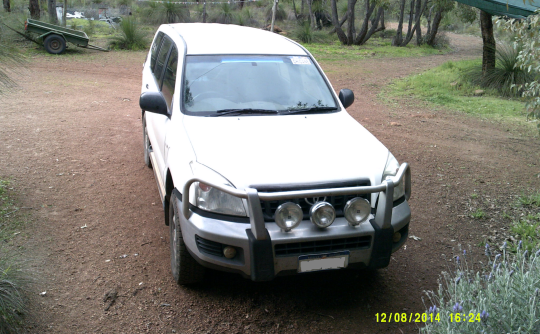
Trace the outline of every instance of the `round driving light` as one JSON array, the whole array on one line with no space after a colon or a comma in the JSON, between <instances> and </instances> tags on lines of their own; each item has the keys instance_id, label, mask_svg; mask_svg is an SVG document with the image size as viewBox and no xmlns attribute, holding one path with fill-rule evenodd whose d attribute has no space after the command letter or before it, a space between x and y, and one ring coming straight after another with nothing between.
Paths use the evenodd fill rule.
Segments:
<instances>
[{"instance_id":1,"label":"round driving light","mask_svg":"<svg viewBox=\"0 0 540 334\"><path fill-rule=\"evenodd\" d=\"M303 218L303 213L301 207L297 204L290 202L286 202L288 203L281 204L277 209L275 213L275 220L277 225L283 230L287 232L299 225Z\"/></svg>"},{"instance_id":2,"label":"round driving light","mask_svg":"<svg viewBox=\"0 0 540 334\"><path fill-rule=\"evenodd\" d=\"M357 197L348 201L344 207L344 211L345 217L351 226L356 226L367 220L371 212L371 207L370 202L363 198Z\"/></svg>"},{"instance_id":3,"label":"round driving light","mask_svg":"<svg viewBox=\"0 0 540 334\"><path fill-rule=\"evenodd\" d=\"M401 239L401 233L399 232L395 232L393 235L393 242L396 243L400 241Z\"/></svg>"},{"instance_id":4,"label":"round driving light","mask_svg":"<svg viewBox=\"0 0 540 334\"><path fill-rule=\"evenodd\" d=\"M310 218L311 222L320 228L325 228L329 226L334 222L336 215L335 210L332 205L326 202L317 202L311 207L310 212Z\"/></svg>"},{"instance_id":5,"label":"round driving light","mask_svg":"<svg viewBox=\"0 0 540 334\"><path fill-rule=\"evenodd\" d=\"M225 248L224 246L223 253L224 255L227 259L231 259L235 257L237 252L235 248L230 246L226 246Z\"/></svg>"}]
</instances>

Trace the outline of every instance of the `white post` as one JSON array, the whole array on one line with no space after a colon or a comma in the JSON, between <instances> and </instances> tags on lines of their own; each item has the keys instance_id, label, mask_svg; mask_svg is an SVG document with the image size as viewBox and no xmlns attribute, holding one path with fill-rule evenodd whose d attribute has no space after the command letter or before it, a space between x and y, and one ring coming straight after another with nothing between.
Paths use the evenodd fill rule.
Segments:
<instances>
[{"instance_id":1,"label":"white post","mask_svg":"<svg viewBox=\"0 0 540 334\"><path fill-rule=\"evenodd\" d=\"M271 27L270 31L273 32L274 32L275 14L276 14L277 6L279 0L274 0L273 6L272 9L272 16Z\"/></svg>"}]
</instances>

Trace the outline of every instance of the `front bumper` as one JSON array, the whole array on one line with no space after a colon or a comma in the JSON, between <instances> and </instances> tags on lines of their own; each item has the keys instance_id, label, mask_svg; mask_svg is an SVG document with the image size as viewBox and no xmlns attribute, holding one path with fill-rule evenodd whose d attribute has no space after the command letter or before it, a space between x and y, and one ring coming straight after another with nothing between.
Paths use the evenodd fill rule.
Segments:
<instances>
[{"instance_id":1,"label":"front bumper","mask_svg":"<svg viewBox=\"0 0 540 334\"><path fill-rule=\"evenodd\" d=\"M345 250L349 251L349 267L383 268L389 264L391 254L406 242L411 213L407 200L410 196L410 170L407 164L403 164L395 177L385 181L380 186L371 186L331 189L299 191L280 193L259 193L254 189L239 190L226 186L213 184L197 178L190 179L184 187L182 201L176 204L182 209L180 221L184 241L189 251L196 260L204 266L224 271L237 272L256 281L270 280L279 274L297 273L300 255L325 254ZM379 192L376 214L365 222L355 227L350 226L344 217L337 218L332 225L325 229L319 229L308 220L302 221L299 226L288 232L283 232L274 222L265 222L260 205L260 200L285 199L307 197L328 196L340 194L365 194ZM189 188L193 182L202 182L235 196L247 199L249 211L250 224L225 221L201 216L189 210ZM395 206L392 200L394 186L405 181L406 200ZM237 255L232 259L228 259L220 254L219 249L226 246L234 246L237 250ZM399 240L393 240L395 232L400 232L401 236Z\"/></svg>"}]
</instances>

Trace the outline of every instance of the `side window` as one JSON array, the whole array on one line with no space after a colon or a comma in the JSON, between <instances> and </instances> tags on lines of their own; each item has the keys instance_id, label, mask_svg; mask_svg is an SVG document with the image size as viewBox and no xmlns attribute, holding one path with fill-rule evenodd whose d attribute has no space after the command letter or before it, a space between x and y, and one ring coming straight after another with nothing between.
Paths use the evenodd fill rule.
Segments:
<instances>
[{"instance_id":1,"label":"side window","mask_svg":"<svg viewBox=\"0 0 540 334\"><path fill-rule=\"evenodd\" d=\"M161 32L159 32L157 37L152 45L151 56L151 65L150 67L153 72L155 66L158 54L159 48L160 45L164 34Z\"/></svg>"},{"instance_id":2,"label":"side window","mask_svg":"<svg viewBox=\"0 0 540 334\"><path fill-rule=\"evenodd\" d=\"M169 50L172 44L172 42L169 38L165 37L163 40L157 59L154 70L154 75L158 83L158 87L161 87L162 83L161 78L162 80L162 75L165 64Z\"/></svg>"},{"instance_id":3,"label":"side window","mask_svg":"<svg viewBox=\"0 0 540 334\"><path fill-rule=\"evenodd\" d=\"M162 88L162 93L165 99L170 110L175 87L177 67L178 63L178 52L174 44L171 50L165 71Z\"/></svg>"}]
</instances>

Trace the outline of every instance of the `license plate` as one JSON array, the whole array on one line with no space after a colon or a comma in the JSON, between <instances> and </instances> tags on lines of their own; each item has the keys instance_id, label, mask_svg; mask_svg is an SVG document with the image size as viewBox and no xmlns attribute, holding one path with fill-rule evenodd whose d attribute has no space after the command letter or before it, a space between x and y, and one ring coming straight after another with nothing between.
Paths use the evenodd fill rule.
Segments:
<instances>
[{"instance_id":1,"label":"license plate","mask_svg":"<svg viewBox=\"0 0 540 334\"><path fill-rule=\"evenodd\" d=\"M299 261L298 272L300 273L316 271L337 269L346 268L348 265L350 251L343 251L341 252L332 253L326 254L306 255L299 256Z\"/></svg>"}]
</instances>

